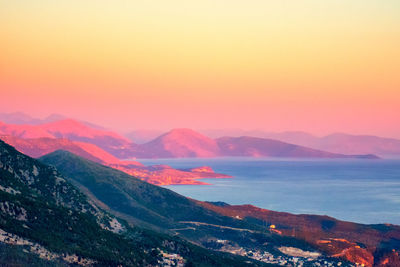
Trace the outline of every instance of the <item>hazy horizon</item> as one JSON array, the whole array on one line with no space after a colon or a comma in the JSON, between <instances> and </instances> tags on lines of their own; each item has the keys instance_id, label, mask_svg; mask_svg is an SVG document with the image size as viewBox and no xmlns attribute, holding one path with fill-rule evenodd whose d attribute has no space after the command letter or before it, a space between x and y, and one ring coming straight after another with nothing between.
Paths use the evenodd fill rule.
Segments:
<instances>
[{"instance_id":1,"label":"hazy horizon","mask_svg":"<svg viewBox=\"0 0 400 267\"><path fill-rule=\"evenodd\" d=\"M29 117L34 120L45 120L53 116L58 119L51 121L56 121L66 119L70 119L88 123L88 126L96 126L112 131L116 132L122 135L128 135L136 132L141 133L147 133L143 138L145 140L149 140L175 129L190 129L205 135L209 137L214 138L225 136L240 136L247 135L257 137L264 137L263 134L273 134L296 133L302 133L311 135L315 137L322 137L334 134L366 135L375 136L386 138L400 139L399 137L393 136L376 135L368 133L354 133L342 131L329 132L325 134L317 134L301 130L297 130L275 131L271 129L246 129L237 127L235 128L209 128L199 129L187 127L180 127L180 126L164 129L159 129L155 128L149 129L139 128L135 128L125 131L112 128L102 124L101 121L97 122L90 121L79 118L66 116L62 114L53 113L40 117L35 117L22 111L6 112L0 112L0 122L6 122L1 120L1 115L6 114L17 114Z\"/></svg>"}]
</instances>

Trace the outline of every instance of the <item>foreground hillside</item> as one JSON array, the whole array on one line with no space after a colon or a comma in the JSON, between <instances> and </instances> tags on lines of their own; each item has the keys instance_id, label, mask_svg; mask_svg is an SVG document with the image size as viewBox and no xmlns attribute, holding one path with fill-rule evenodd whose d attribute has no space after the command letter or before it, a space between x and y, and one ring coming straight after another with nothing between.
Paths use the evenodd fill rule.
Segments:
<instances>
[{"instance_id":1,"label":"foreground hillside","mask_svg":"<svg viewBox=\"0 0 400 267\"><path fill-rule=\"evenodd\" d=\"M356 262L368 266L400 266L400 226L386 224L370 225L366 225L342 221L327 216L307 215L296 215L288 213L261 209L251 205L229 205L224 203L217 205L212 203L202 202L198 203L220 214L233 217L236 216L255 222L262 225L268 225L272 231L284 236L289 236L304 240L311 244L316 248L334 257L344 258L352 262Z\"/></svg>"},{"instance_id":2,"label":"foreground hillside","mask_svg":"<svg viewBox=\"0 0 400 267\"><path fill-rule=\"evenodd\" d=\"M400 231L399 226L387 225L365 225L343 222L325 216L297 215L268 211L250 206L215 205L186 198L169 190L142 181L123 172L80 157L65 151L57 151L43 157L38 161L20 153L0 140L0 209L1 213L0 230L0 258L7 262L25 258L39 264L44 260L61 264L72 263L84 265L111 265L120 263L133 266L146 264L153 265L173 257L177 260L195 263L204 262L212 266L231 266L245 264L244 259L218 253L227 252L258 260L258 264L266 263L277 264L308 264L315 267L323 261L333 265L340 262L342 266L361 263L367 266L390 266L399 263ZM209 252L182 240L187 240L213 251Z\"/></svg>"},{"instance_id":3,"label":"foreground hillside","mask_svg":"<svg viewBox=\"0 0 400 267\"><path fill-rule=\"evenodd\" d=\"M20 153L0 140L0 266L64 266L68 265L111 266L150 266L161 265L165 262L174 261L200 266L243 266L256 264L242 258L228 254L208 251L188 243L176 237L172 237L136 227L129 226L126 222L111 215L100 208L77 188L67 181L65 177L55 169Z\"/></svg>"},{"instance_id":4,"label":"foreground hillside","mask_svg":"<svg viewBox=\"0 0 400 267\"><path fill-rule=\"evenodd\" d=\"M301 255L305 258L315 255L331 262L340 261L345 262L362 263L366 266L378 265L391 257L395 258L397 254L389 254L393 249L398 250L396 243L400 234L400 228L392 225L364 225L339 221L329 217L306 215L295 215L264 210L250 206L239 207L224 205L217 205L191 200L169 190L148 184L124 173L81 158L64 151L58 151L41 158L42 161L55 166L67 177L105 207L132 223L167 233L183 237L208 248L237 253L248 256L249 251L257 252L256 255L270 255L275 259L283 255L288 262L296 255ZM372 243L367 240L373 239Z\"/></svg>"}]
</instances>

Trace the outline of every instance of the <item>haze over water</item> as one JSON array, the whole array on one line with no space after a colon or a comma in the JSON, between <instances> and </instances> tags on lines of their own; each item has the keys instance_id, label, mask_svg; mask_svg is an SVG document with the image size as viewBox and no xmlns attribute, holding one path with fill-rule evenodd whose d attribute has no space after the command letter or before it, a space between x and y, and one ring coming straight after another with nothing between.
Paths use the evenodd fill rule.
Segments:
<instances>
[{"instance_id":1,"label":"haze over water","mask_svg":"<svg viewBox=\"0 0 400 267\"><path fill-rule=\"evenodd\" d=\"M379 223L390 223L400 225L400 160L287 160L239 158L219 158L217 159L180 159L140 160L146 164L167 164L177 168L187 168L195 166L206 165L211 166L215 171L235 176L231 179L202 179L213 185L175 185L166 187L176 192L195 199L209 201L222 201L232 204L251 204L262 208L299 214L313 214L328 215L343 220L372 224Z\"/></svg>"}]
</instances>

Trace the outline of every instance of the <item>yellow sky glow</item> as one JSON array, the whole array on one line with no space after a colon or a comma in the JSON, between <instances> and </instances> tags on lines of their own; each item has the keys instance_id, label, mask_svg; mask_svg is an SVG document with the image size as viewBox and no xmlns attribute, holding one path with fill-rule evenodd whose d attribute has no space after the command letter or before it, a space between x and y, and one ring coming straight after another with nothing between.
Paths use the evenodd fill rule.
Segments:
<instances>
[{"instance_id":1,"label":"yellow sky glow","mask_svg":"<svg viewBox=\"0 0 400 267\"><path fill-rule=\"evenodd\" d=\"M148 120L155 121L160 110L168 110L176 123L160 124L164 128L185 126L205 128L219 126L218 121L209 123L210 114L201 111L205 105L230 127L238 120L246 128L265 128L268 124L276 130L288 130L295 127L319 133L338 130L357 132L371 130L380 120L374 116L360 120L358 129L351 122L341 123L342 110L351 111L352 106L357 114L371 114L373 110L387 119L378 126L383 127L382 134L400 135L400 130L390 126L400 121L393 113L400 114L400 15L400 2L396 0L379 1L375 0L332 0L270 1L260 0L146 1L26 1L0 1L0 87L4 94L4 109L18 109L18 103L11 107L10 100L36 95L58 104L46 106L48 113L55 105L61 112L77 115L62 105L80 96L91 97L98 96L97 103L102 108L108 98L115 109L103 117L106 124L122 129L122 123L110 119L129 107L125 99L139 99L146 102L131 111L139 117L146 108L153 110L153 114L145 114ZM280 124L268 118L261 119L259 115L280 112L284 106L289 113L301 114L303 122L294 124L290 116ZM245 109L230 121L231 114L223 114L231 106L242 102ZM197 124L190 121L190 117L180 116L176 104L189 113L200 117ZM93 120L100 120L91 112L85 112L82 99L82 106L76 105L76 112ZM46 113L45 108L31 104L27 111L41 115ZM322 123L336 122L332 127L322 126L317 129L310 125L310 121ZM145 119L132 121L139 127L152 127ZM323 109L329 106L337 113L333 112ZM311 114L321 112L321 118Z\"/></svg>"}]
</instances>

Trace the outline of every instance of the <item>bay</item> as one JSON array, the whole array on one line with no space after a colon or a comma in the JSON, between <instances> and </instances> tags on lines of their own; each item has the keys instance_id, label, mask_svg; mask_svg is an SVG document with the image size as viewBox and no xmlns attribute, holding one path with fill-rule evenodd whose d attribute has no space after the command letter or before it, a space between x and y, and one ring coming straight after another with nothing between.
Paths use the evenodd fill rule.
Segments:
<instances>
[{"instance_id":1,"label":"bay","mask_svg":"<svg viewBox=\"0 0 400 267\"><path fill-rule=\"evenodd\" d=\"M189 168L199 166L210 166L217 172L233 176L233 178L223 179L201 179L212 185L170 185L165 187L185 196L204 201L222 201L232 205L251 204L263 208L278 211L290 212L296 214L315 214L332 216L338 219L369 224L383 223L400 224L400 160L356 160L352 159L338 160L311 160L256 158L188 158L184 159L162 159L140 160L143 164L166 164L176 168Z\"/></svg>"}]
</instances>

